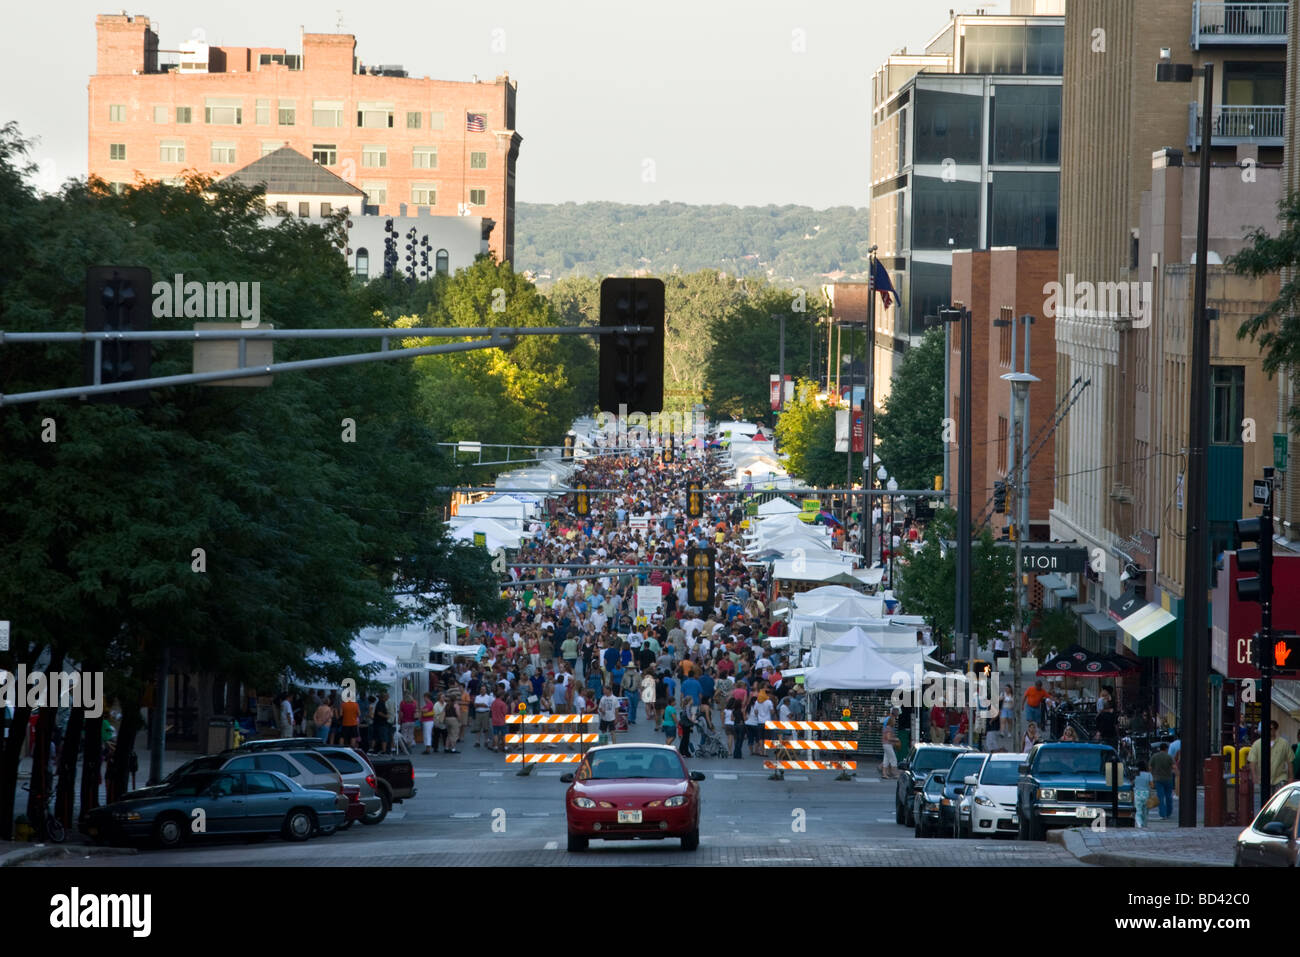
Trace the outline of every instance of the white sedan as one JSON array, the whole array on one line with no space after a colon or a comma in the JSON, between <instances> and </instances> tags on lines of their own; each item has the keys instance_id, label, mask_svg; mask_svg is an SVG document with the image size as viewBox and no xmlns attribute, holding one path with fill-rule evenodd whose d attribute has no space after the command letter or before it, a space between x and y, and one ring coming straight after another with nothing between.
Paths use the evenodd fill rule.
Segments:
<instances>
[{"instance_id":1,"label":"white sedan","mask_svg":"<svg viewBox=\"0 0 1300 957\"><path fill-rule=\"evenodd\" d=\"M1028 759L1024 753L994 753L988 757L978 775L966 776L967 788L960 807L958 837L994 836L998 833L1016 834L1018 829L1017 792L1020 766Z\"/></svg>"}]
</instances>

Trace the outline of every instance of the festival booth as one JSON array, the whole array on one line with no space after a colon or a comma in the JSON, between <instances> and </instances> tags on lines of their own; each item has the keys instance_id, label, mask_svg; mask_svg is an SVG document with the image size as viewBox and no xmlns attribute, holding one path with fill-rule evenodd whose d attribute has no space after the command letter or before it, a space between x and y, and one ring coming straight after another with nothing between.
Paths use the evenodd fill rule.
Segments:
<instances>
[{"instance_id":1,"label":"festival booth","mask_svg":"<svg viewBox=\"0 0 1300 957\"><path fill-rule=\"evenodd\" d=\"M473 543L476 535L484 535L486 549L491 553L498 548L511 549L518 549L522 540L522 532L506 527L494 519L480 517L459 523L454 518L449 528L449 536L455 540Z\"/></svg>"},{"instance_id":2,"label":"festival booth","mask_svg":"<svg viewBox=\"0 0 1300 957\"><path fill-rule=\"evenodd\" d=\"M1106 655L1086 649L1076 644L1049 657L1035 673L1037 677L1057 680L1060 686L1052 691L1058 703L1054 726L1051 730L1053 738L1059 737L1067 722L1075 725L1076 733L1084 740L1090 740L1096 727L1096 701L1100 687L1093 684L1093 680L1110 679L1116 683L1116 713L1121 706L1118 683L1140 675L1141 665L1119 655Z\"/></svg>"}]
</instances>

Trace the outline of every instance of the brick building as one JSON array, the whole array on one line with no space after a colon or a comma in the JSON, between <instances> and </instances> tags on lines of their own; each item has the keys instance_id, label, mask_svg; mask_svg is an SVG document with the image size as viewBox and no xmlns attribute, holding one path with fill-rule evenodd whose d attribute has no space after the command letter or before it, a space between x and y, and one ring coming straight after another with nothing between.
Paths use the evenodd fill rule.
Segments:
<instances>
[{"instance_id":1,"label":"brick building","mask_svg":"<svg viewBox=\"0 0 1300 957\"><path fill-rule=\"evenodd\" d=\"M162 49L147 17L117 14L97 16L97 73L89 81L88 171L112 183L128 183L138 176L173 181L190 168L222 177L288 144L365 192L368 212L399 216L403 204L414 215L470 215L493 220L490 248L499 260L510 261L513 254L516 161L521 138L515 130L516 85L506 73L491 83L451 81L409 76L400 66L362 66L352 34L302 34L299 52L271 47L219 47L200 42L183 42L174 50Z\"/></svg>"}]
</instances>

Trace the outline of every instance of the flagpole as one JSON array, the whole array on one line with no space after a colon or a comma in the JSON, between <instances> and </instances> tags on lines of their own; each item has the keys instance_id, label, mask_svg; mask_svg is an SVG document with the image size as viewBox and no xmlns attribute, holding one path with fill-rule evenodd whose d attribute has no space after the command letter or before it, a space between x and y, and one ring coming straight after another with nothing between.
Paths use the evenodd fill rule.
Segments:
<instances>
[{"instance_id":1,"label":"flagpole","mask_svg":"<svg viewBox=\"0 0 1300 957\"><path fill-rule=\"evenodd\" d=\"M875 251L877 247L873 245L869 248L868 291L868 328L866 338L866 381L863 410L864 420L863 481L862 487L864 492L871 487L871 478L874 453L874 363L875 341L875 272L876 264ZM864 494L859 524L862 532L862 553L869 567L870 549L868 531L863 522L868 516L866 510L867 498ZM894 585L891 579L890 585L891 591Z\"/></svg>"}]
</instances>

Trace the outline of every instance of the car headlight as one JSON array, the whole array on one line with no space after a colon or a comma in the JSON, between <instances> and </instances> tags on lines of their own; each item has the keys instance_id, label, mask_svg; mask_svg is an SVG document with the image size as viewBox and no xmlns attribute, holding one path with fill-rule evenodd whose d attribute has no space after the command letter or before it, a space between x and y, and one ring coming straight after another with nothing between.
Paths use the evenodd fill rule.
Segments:
<instances>
[{"instance_id":1,"label":"car headlight","mask_svg":"<svg viewBox=\"0 0 1300 957\"><path fill-rule=\"evenodd\" d=\"M1038 794L1039 798L1046 801L1051 801L1056 799L1056 789L1052 788L1039 789Z\"/></svg>"},{"instance_id":2,"label":"car headlight","mask_svg":"<svg viewBox=\"0 0 1300 957\"><path fill-rule=\"evenodd\" d=\"M113 813L113 819L117 821L138 821L142 819L141 813L133 811L119 811Z\"/></svg>"},{"instance_id":3,"label":"car headlight","mask_svg":"<svg viewBox=\"0 0 1300 957\"><path fill-rule=\"evenodd\" d=\"M589 798L581 796L573 798L574 805L581 808L592 808L596 807L596 802Z\"/></svg>"},{"instance_id":4,"label":"car headlight","mask_svg":"<svg viewBox=\"0 0 1300 957\"><path fill-rule=\"evenodd\" d=\"M977 795L974 799L975 803L985 807L995 807L998 805L994 801L983 795Z\"/></svg>"},{"instance_id":5,"label":"car headlight","mask_svg":"<svg viewBox=\"0 0 1300 957\"><path fill-rule=\"evenodd\" d=\"M602 801L598 803L601 808L610 809L614 808L616 805L610 802Z\"/></svg>"},{"instance_id":6,"label":"car headlight","mask_svg":"<svg viewBox=\"0 0 1300 957\"><path fill-rule=\"evenodd\" d=\"M1133 801L1133 792L1130 790L1121 790L1118 796L1118 800L1123 803L1128 803Z\"/></svg>"},{"instance_id":7,"label":"car headlight","mask_svg":"<svg viewBox=\"0 0 1300 957\"><path fill-rule=\"evenodd\" d=\"M664 802L664 807L679 807L684 805L687 799L685 795L677 795L669 798Z\"/></svg>"}]
</instances>

